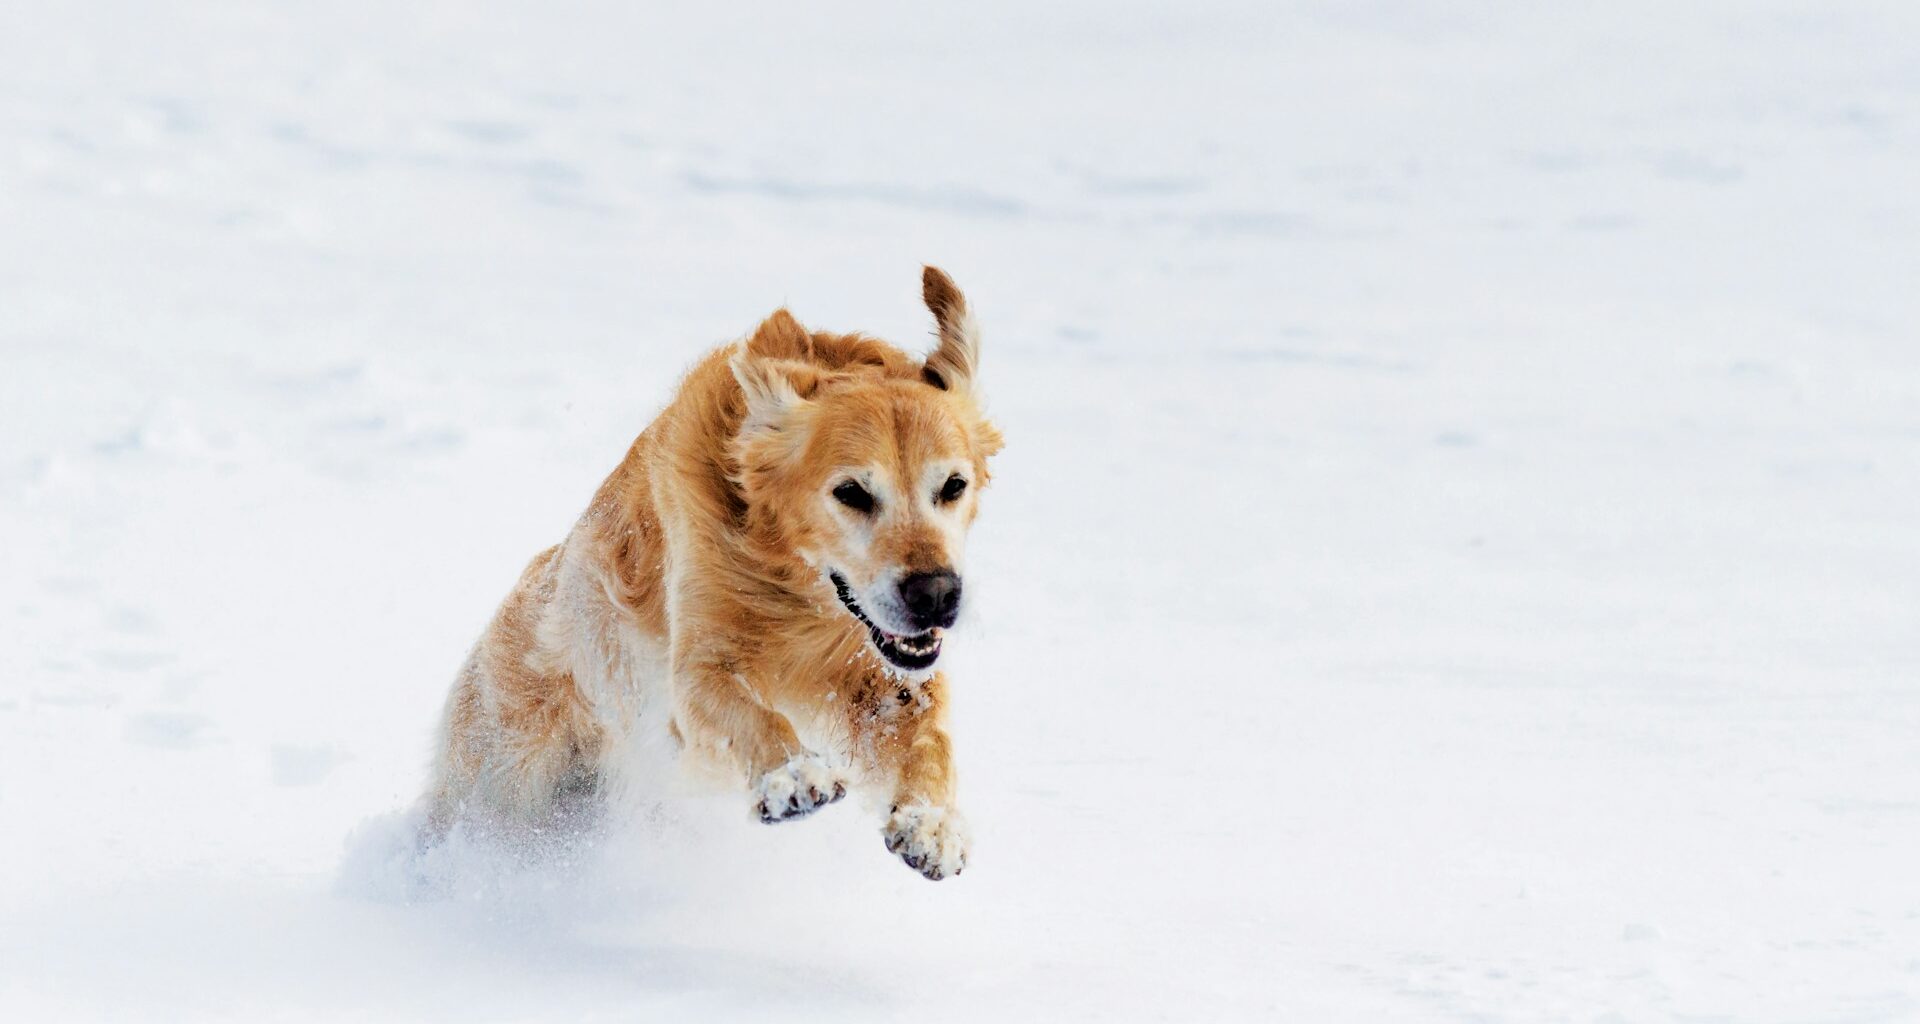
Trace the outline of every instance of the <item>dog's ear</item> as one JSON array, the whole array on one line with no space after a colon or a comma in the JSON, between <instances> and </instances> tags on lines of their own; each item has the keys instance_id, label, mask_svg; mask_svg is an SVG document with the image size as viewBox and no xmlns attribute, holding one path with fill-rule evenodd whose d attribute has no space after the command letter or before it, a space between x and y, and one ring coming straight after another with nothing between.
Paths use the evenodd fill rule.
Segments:
<instances>
[{"instance_id":1,"label":"dog's ear","mask_svg":"<svg viewBox=\"0 0 1920 1024\"><path fill-rule=\"evenodd\" d=\"M983 459L999 453L1004 448L1004 438L996 425L982 418L975 424L974 437L980 455Z\"/></svg>"},{"instance_id":2,"label":"dog's ear","mask_svg":"<svg viewBox=\"0 0 1920 1024\"><path fill-rule=\"evenodd\" d=\"M767 358L754 353L750 339L739 347L729 360L729 366L745 397L746 415L742 427L742 435L766 430L778 431L808 402L820 383L820 372L809 364L787 359Z\"/></svg>"},{"instance_id":3,"label":"dog's ear","mask_svg":"<svg viewBox=\"0 0 1920 1024\"><path fill-rule=\"evenodd\" d=\"M760 324L746 342L745 350L753 355L775 359L808 360L813 356L812 337L786 308L782 306Z\"/></svg>"},{"instance_id":4,"label":"dog's ear","mask_svg":"<svg viewBox=\"0 0 1920 1024\"><path fill-rule=\"evenodd\" d=\"M747 336L747 352L773 359L800 359L805 362L814 357L814 339L782 304Z\"/></svg>"},{"instance_id":5,"label":"dog's ear","mask_svg":"<svg viewBox=\"0 0 1920 1024\"><path fill-rule=\"evenodd\" d=\"M923 375L929 383L944 390L967 392L976 389L979 354L979 333L975 320L964 296L951 279L937 267L929 265L923 269L923 299L936 320L939 342L925 360Z\"/></svg>"},{"instance_id":6,"label":"dog's ear","mask_svg":"<svg viewBox=\"0 0 1920 1024\"><path fill-rule=\"evenodd\" d=\"M744 395L745 412L740 427L729 448L734 465L730 475L751 502L755 502L802 453L810 436L814 395L822 381L820 371L812 365L794 360L761 357L749 351L749 342L743 341L729 359L729 366Z\"/></svg>"}]
</instances>

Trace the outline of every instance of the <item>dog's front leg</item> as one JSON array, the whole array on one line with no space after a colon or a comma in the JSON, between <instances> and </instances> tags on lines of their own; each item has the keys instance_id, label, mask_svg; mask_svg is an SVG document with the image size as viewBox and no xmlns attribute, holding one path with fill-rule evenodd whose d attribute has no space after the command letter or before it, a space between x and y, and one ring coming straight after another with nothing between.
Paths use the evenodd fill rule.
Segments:
<instances>
[{"instance_id":1,"label":"dog's front leg","mask_svg":"<svg viewBox=\"0 0 1920 1024\"><path fill-rule=\"evenodd\" d=\"M890 810L882 831L887 848L931 881L958 875L965 867L970 839L966 824L955 804L955 785L951 741L945 727L944 678L936 674L916 689L881 690L883 697L856 715L856 747L874 750L880 777L894 788Z\"/></svg>"},{"instance_id":2,"label":"dog's front leg","mask_svg":"<svg viewBox=\"0 0 1920 1024\"><path fill-rule=\"evenodd\" d=\"M744 676L722 661L692 656L675 666L675 727L683 743L710 757L743 766L754 796L754 809L764 823L776 823L802 817L842 798L847 790L847 778L818 755L804 749L788 719L765 704Z\"/></svg>"}]
</instances>

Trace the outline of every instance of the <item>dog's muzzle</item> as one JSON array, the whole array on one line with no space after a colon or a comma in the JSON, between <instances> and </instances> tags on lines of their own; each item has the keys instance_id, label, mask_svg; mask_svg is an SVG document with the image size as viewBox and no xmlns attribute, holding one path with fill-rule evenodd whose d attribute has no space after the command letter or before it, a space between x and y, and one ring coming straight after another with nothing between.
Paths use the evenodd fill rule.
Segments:
<instances>
[{"instance_id":1,"label":"dog's muzzle","mask_svg":"<svg viewBox=\"0 0 1920 1024\"><path fill-rule=\"evenodd\" d=\"M888 662L899 668L910 671L919 671L931 667L939 657L944 631L937 626L918 633L905 635L892 633L879 627L860 607L844 577L837 572L830 572L829 577L842 604L857 620L867 627L872 644Z\"/></svg>"}]
</instances>

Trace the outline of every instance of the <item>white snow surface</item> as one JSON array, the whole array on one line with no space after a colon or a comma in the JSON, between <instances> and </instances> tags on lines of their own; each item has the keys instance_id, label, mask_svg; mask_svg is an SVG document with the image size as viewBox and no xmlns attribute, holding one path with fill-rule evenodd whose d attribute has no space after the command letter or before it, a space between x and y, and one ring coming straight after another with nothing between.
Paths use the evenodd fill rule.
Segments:
<instances>
[{"instance_id":1,"label":"white snow surface","mask_svg":"<svg viewBox=\"0 0 1920 1024\"><path fill-rule=\"evenodd\" d=\"M10 3L0 24L0 1020L1883 1021L1920 1019L1920 8L1908 3L1025 4ZM873 813L850 800L776 829L752 821L746 797L668 799L594 833L518 852L459 842L437 853L429 892L402 880L399 814L420 791L436 712L464 652L529 556L557 540L693 360L784 302L806 323L926 345L919 264L949 269L980 310L990 408L1009 438L969 551L970 624L949 643L963 803L975 840L964 877L930 884L886 854Z\"/></svg>"}]
</instances>

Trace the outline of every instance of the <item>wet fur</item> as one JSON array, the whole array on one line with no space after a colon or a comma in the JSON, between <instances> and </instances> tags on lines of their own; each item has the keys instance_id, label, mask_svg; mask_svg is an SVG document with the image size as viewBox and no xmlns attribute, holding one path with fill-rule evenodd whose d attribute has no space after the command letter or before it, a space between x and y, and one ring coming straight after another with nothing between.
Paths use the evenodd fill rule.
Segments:
<instances>
[{"instance_id":1,"label":"wet fur","mask_svg":"<svg viewBox=\"0 0 1920 1024\"><path fill-rule=\"evenodd\" d=\"M824 577L829 566L872 588L899 573L954 567L1001 436L980 412L977 387L978 337L965 299L944 273L928 267L922 292L939 328L939 342L924 362L872 337L807 330L782 308L742 341L714 350L689 372L671 404L642 432L562 543L534 557L472 651L448 698L426 808L429 840L463 820L494 825L537 825L562 812L570 799L606 788L650 715L661 715L681 752L742 786L764 821L796 817L831 802L849 785L868 789L886 811L886 846L930 878L957 873L966 858L946 718L947 679L938 670L904 675L881 658ZM899 493L888 517L863 526L826 497L836 474L849 466L873 466ZM908 499L923 477L962 464L971 482L962 507L919 509Z\"/></svg>"}]
</instances>

